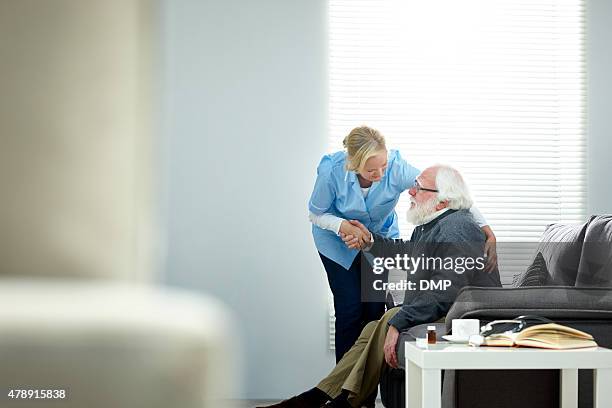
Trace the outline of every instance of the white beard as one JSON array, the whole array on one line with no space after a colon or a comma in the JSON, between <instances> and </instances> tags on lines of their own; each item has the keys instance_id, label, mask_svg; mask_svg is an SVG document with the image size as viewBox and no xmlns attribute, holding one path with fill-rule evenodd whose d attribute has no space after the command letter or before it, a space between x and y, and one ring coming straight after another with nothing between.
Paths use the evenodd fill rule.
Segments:
<instances>
[{"instance_id":1,"label":"white beard","mask_svg":"<svg viewBox=\"0 0 612 408\"><path fill-rule=\"evenodd\" d=\"M436 211L436 206L438 202L435 197L427 201L420 204L416 203L411 196L411 203L414 203L414 206L409 209L406 214L408 222L409 222L415 225L421 225L426 223L434 219L438 215L438 211Z\"/></svg>"}]
</instances>

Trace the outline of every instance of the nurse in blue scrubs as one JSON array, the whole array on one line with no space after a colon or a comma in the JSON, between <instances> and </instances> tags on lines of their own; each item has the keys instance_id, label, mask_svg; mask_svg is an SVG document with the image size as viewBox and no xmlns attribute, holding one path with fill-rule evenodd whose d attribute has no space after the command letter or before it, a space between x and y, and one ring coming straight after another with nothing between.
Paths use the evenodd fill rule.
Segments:
<instances>
[{"instance_id":1,"label":"nurse in blue scrubs","mask_svg":"<svg viewBox=\"0 0 612 408\"><path fill-rule=\"evenodd\" d=\"M361 302L360 258L358 250L348 248L339 236L340 232L358 237L361 242L367 240L360 229L350 224L347 220L359 220L369 231L391 238L399 238L397 214L394 209L401 194L412 186L420 171L405 161L396 150L387 151L384 138L377 130L363 126L352 130L343 142L346 150L323 156L317 170L317 178L309 203L309 217L313 225L312 230L316 247L327 274L329 284L334 297L336 362L340 360L355 342L366 323L379 319L384 313L384 302ZM495 236L480 213L473 207L472 214L487 236L489 263L495 262Z\"/></svg>"}]
</instances>

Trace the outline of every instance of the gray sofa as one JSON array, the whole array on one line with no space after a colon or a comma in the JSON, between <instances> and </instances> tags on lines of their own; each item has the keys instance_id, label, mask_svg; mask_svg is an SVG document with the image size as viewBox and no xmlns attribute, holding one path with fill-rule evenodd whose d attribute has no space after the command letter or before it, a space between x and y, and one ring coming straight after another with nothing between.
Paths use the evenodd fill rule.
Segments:
<instances>
[{"instance_id":1,"label":"gray sofa","mask_svg":"<svg viewBox=\"0 0 612 408\"><path fill-rule=\"evenodd\" d=\"M521 276L514 280L531 286L508 288L491 288L465 287L460 291L443 324L438 327L440 331L449 332L452 318L476 318L484 322L515 317L528 314L543 316L563 324L591 333L600 346L612 348L612 215L591 216L585 223L577 225L552 224L546 229L536 250L545 264L545 268L536 268L537 261ZM534 408L559 407L559 374L557 370L494 370L478 371L464 370L452 371L448 370L443 373L443 408L513 407ZM385 366L381 380L381 397L385 407L405 407L404 371ZM579 408L592 408L592 372L588 370L579 370ZM423 327L416 327L401 334L399 344L422 335ZM398 347L398 360L404 365L404 347Z\"/></svg>"}]
</instances>

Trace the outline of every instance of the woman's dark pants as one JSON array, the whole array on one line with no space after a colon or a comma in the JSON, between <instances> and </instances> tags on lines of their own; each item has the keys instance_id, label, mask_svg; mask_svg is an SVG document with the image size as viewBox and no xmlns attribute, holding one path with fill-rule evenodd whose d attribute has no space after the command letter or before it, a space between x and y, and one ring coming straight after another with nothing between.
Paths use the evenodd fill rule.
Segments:
<instances>
[{"instance_id":1,"label":"woman's dark pants","mask_svg":"<svg viewBox=\"0 0 612 408\"><path fill-rule=\"evenodd\" d=\"M319 253L321 259L324 266L333 296L335 312L335 343L336 363L350 349L357 339L365 325L371 321L380 319L385 311L385 302L362 302L361 265L361 254L357 256L348 270L330 259Z\"/></svg>"}]
</instances>

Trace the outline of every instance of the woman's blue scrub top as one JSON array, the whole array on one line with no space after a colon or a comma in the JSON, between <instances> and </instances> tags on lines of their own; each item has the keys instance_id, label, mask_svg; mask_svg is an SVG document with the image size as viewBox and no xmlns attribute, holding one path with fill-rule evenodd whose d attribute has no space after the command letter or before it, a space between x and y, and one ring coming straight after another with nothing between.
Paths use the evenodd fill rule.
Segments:
<instances>
[{"instance_id":1,"label":"woman's blue scrub top","mask_svg":"<svg viewBox=\"0 0 612 408\"><path fill-rule=\"evenodd\" d=\"M357 219L372 232L390 238L399 238L397 215L394 209L401 193L411 187L420 171L403 160L397 150L389 150L388 155L388 163L386 171L380 181L373 183L364 199L356 172L346 170L346 152L342 151L323 156L317 168L317 177L313 191L309 201L309 211L317 215L328 213L347 220ZM319 227L313 224L312 229L315 245L320 253L347 269L351 266L359 251L347 248L341 238L333 232Z\"/></svg>"}]
</instances>

